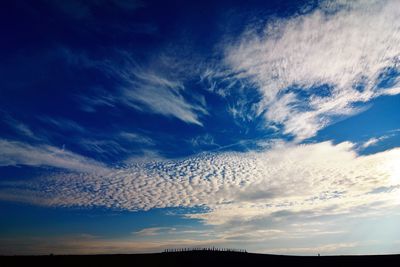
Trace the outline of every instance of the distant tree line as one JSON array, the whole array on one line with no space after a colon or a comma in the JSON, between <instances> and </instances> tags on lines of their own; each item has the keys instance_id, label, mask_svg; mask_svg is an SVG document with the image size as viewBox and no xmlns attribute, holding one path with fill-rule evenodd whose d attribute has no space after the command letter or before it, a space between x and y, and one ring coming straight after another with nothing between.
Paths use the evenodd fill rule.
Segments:
<instances>
[{"instance_id":1,"label":"distant tree line","mask_svg":"<svg viewBox=\"0 0 400 267\"><path fill-rule=\"evenodd\" d=\"M164 253L181 252L200 251L207 251L226 252L234 252L247 253L247 250L243 249L222 248L218 248L213 246L213 247L194 248L174 248L166 249L165 248Z\"/></svg>"}]
</instances>

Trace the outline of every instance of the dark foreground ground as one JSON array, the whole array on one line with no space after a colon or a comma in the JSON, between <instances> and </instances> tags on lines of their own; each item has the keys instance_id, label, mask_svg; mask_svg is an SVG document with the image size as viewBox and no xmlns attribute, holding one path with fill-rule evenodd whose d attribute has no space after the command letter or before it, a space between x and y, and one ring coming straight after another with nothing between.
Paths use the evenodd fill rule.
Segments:
<instances>
[{"instance_id":1,"label":"dark foreground ground","mask_svg":"<svg viewBox=\"0 0 400 267\"><path fill-rule=\"evenodd\" d=\"M114 255L60 256L56 255L52 256L4 256L0 257L0 266L4 267L13 266L97 266L106 266L110 267L125 266L198 266L204 267L215 266L243 266L247 267L254 266L272 266L276 267L285 266L354 266L400 266L400 255L364 256L310 256L306 257L298 256L286 256L246 253L232 252L192 251L190 252L162 253L148 254Z\"/></svg>"}]
</instances>

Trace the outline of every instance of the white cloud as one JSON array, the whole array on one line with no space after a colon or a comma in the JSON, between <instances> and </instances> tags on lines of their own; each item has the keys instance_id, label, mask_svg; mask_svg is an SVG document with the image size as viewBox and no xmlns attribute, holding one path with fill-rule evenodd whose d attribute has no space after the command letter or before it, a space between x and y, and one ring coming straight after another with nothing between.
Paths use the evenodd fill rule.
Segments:
<instances>
[{"instance_id":1,"label":"white cloud","mask_svg":"<svg viewBox=\"0 0 400 267\"><path fill-rule=\"evenodd\" d=\"M215 141L213 136L207 133L206 134L200 135L199 135L191 139L190 142L192 146L198 148L198 147L209 146L216 147L220 147Z\"/></svg>"},{"instance_id":2,"label":"white cloud","mask_svg":"<svg viewBox=\"0 0 400 267\"><path fill-rule=\"evenodd\" d=\"M138 154L129 156L129 157L124 160L123 163L127 165L137 164L140 163L140 164L145 163L152 161L158 161L160 162L165 160L165 158L156 150L146 149L142 149L138 151L137 150Z\"/></svg>"},{"instance_id":3,"label":"white cloud","mask_svg":"<svg viewBox=\"0 0 400 267\"><path fill-rule=\"evenodd\" d=\"M100 173L104 173L108 170L104 165L96 161L74 153L63 149L48 145L43 145L33 146L22 142L0 139L0 166L16 166L20 165L39 166L48 166L81 172Z\"/></svg>"},{"instance_id":4,"label":"white cloud","mask_svg":"<svg viewBox=\"0 0 400 267\"><path fill-rule=\"evenodd\" d=\"M225 46L225 63L236 79L248 81L249 86L256 86L263 96L263 100L258 104L259 114L266 109L266 120L284 125L284 133L294 135L298 141L314 136L319 130L332 123L338 117L352 115L362 110L356 107L356 103L364 103L382 95L393 95L399 93L398 85L399 81L398 77L390 77L385 73L391 68L399 69L400 50L398 46L400 39L400 7L397 1L324 1L313 12L282 19L270 20L261 34L251 30L243 34L237 43ZM391 88L381 88L382 79L391 79Z\"/></svg>"},{"instance_id":5,"label":"white cloud","mask_svg":"<svg viewBox=\"0 0 400 267\"><path fill-rule=\"evenodd\" d=\"M203 115L208 114L207 110L204 107L203 103L188 103L182 94L184 87L180 82L171 81L154 73L142 72L138 72L133 69L123 74L124 81L126 82L122 90L121 100L128 106L140 110L146 110L146 111L171 117L175 117L185 122L203 126L199 119L199 114Z\"/></svg>"},{"instance_id":6,"label":"white cloud","mask_svg":"<svg viewBox=\"0 0 400 267\"><path fill-rule=\"evenodd\" d=\"M55 127L65 131L70 131L74 132L85 133L86 131L84 127L74 121L68 119L62 118L54 118L46 116L40 116L39 119L44 122Z\"/></svg>"},{"instance_id":7,"label":"white cloud","mask_svg":"<svg viewBox=\"0 0 400 267\"><path fill-rule=\"evenodd\" d=\"M113 156L130 153L131 151L126 147L121 145L121 144L114 140L110 139L97 139L83 138L79 140L79 146L89 152L96 152L99 157L103 157L107 158L109 156Z\"/></svg>"},{"instance_id":8,"label":"white cloud","mask_svg":"<svg viewBox=\"0 0 400 267\"><path fill-rule=\"evenodd\" d=\"M101 89L96 89L98 96L94 97L82 95L77 98L83 102L82 109L88 112L94 112L99 106L116 107L123 105L140 111L163 115L169 117L173 117L185 122L202 126L200 117L208 114L204 97L198 96L194 94L183 94L186 90L184 84L176 78L170 78L156 71L150 70L146 70L138 66L128 53L121 52L123 58L123 64L119 64L111 61L93 61L84 56L75 56L85 63L86 67L99 69L110 77L112 77L117 84L117 89L106 92Z\"/></svg>"},{"instance_id":9,"label":"white cloud","mask_svg":"<svg viewBox=\"0 0 400 267\"><path fill-rule=\"evenodd\" d=\"M316 246L310 247L294 247L278 248L270 249L263 251L265 253L285 255L293 255L297 254L314 255L314 256L321 253L326 254L330 254L333 252L337 252L338 250L352 248L356 247L358 244L354 242L350 243L340 243L326 244L321 246L315 247Z\"/></svg>"},{"instance_id":10,"label":"white cloud","mask_svg":"<svg viewBox=\"0 0 400 267\"><path fill-rule=\"evenodd\" d=\"M398 148L367 156L358 156L353 144L347 142L335 145L329 142L307 145L280 145L264 152L206 154L179 160L170 160L143 162L138 162L126 168L115 169L106 175L63 173L23 183L3 184L0 193L0 199L29 202L41 205L58 206L102 206L111 208L133 210L146 210L154 208L203 206L209 208L201 212L190 213L185 216L203 220L206 224L217 225L229 224L233 222L249 222L263 218L281 218L304 214L303 218L343 214L360 216L366 214L388 210L400 204L398 196L400 180L400 149ZM55 164L51 160L34 157L19 161L34 165ZM33 155L27 150L32 148L13 143L12 151L24 149L23 155ZM92 168L92 164L72 167L83 169ZM63 163L56 163L63 167L65 156L55 158ZM66 154L72 159L77 155ZM75 160L67 164L79 164Z\"/></svg>"},{"instance_id":11,"label":"white cloud","mask_svg":"<svg viewBox=\"0 0 400 267\"><path fill-rule=\"evenodd\" d=\"M29 138L35 140L40 140L40 138L35 135L29 126L15 119L6 113L2 116L4 116L3 121L9 126L14 129L14 131L21 135Z\"/></svg>"},{"instance_id":12,"label":"white cloud","mask_svg":"<svg viewBox=\"0 0 400 267\"><path fill-rule=\"evenodd\" d=\"M372 138L368 140L362 144L362 148L366 148L377 144L380 140L381 139L376 138Z\"/></svg>"},{"instance_id":13,"label":"white cloud","mask_svg":"<svg viewBox=\"0 0 400 267\"><path fill-rule=\"evenodd\" d=\"M117 100L114 95L105 91L100 89L96 89L91 95L78 95L77 98L78 101L81 109L86 112L95 112L98 107L104 106L114 108L117 104Z\"/></svg>"},{"instance_id":14,"label":"white cloud","mask_svg":"<svg viewBox=\"0 0 400 267\"><path fill-rule=\"evenodd\" d=\"M160 234L167 233L175 232L176 228L168 227L151 227L149 228L145 228L135 232L132 233L136 236L144 237L149 236L159 236Z\"/></svg>"},{"instance_id":15,"label":"white cloud","mask_svg":"<svg viewBox=\"0 0 400 267\"><path fill-rule=\"evenodd\" d=\"M129 132L124 132L124 131L119 133L119 136L124 139L128 141L151 146L154 145L154 141L150 138L146 136L141 135L141 134Z\"/></svg>"},{"instance_id":16,"label":"white cloud","mask_svg":"<svg viewBox=\"0 0 400 267\"><path fill-rule=\"evenodd\" d=\"M72 255L89 254L118 254L122 253L126 254L135 253L150 253L148 252L158 253L163 251L167 248L208 247L218 245L224 242L224 240L206 240L186 238L182 239L156 240L147 241L130 239L109 239L87 235L70 235L68 236L51 237L47 236L15 238L11 239L5 238L0 238L0 253L3 255L15 255L17 250L19 255L33 255L37 254L46 255L50 253L65 255L72 254Z\"/></svg>"},{"instance_id":17,"label":"white cloud","mask_svg":"<svg viewBox=\"0 0 400 267\"><path fill-rule=\"evenodd\" d=\"M369 139L360 145L361 148L364 149L373 146L377 145L380 142L387 139L392 137L396 135L396 131L389 131L389 134L378 137L373 137Z\"/></svg>"},{"instance_id":18,"label":"white cloud","mask_svg":"<svg viewBox=\"0 0 400 267\"><path fill-rule=\"evenodd\" d=\"M400 87L396 87L398 88L391 88L384 91L385 95L395 95L400 94Z\"/></svg>"}]
</instances>

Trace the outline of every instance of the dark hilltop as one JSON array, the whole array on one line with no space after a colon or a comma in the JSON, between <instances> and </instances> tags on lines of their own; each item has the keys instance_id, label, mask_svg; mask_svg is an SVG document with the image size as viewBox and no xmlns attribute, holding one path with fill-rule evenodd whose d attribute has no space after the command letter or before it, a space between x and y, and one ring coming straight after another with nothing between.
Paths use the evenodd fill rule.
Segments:
<instances>
[{"instance_id":1,"label":"dark hilltop","mask_svg":"<svg viewBox=\"0 0 400 267\"><path fill-rule=\"evenodd\" d=\"M57 255L35 256L4 256L0 257L0 266L97 266L105 266L109 267L126 266L158 266L162 267L171 266L177 267L182 266L200 266L204 267L215 266L298 266L366 266L370 265L375 266L397 266L400 261L400 255L382 255L360 256L289 256L252 253L233 251L187 250L189 251L169 252L142 254L126 254L104 255Z\"/></svg>"}]
</instances>

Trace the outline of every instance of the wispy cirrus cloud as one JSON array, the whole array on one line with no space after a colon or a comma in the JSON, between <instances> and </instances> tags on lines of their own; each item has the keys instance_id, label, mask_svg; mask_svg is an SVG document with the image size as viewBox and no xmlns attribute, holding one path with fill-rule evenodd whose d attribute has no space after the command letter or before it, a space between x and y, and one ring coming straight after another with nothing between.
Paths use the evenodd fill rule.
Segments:
<instances>
[{"instance_id":1,"label":"wispy cirrus cloud","mask_svg":"<svg viewBox=\"0 0 400 267\"><path fill-rule=\"evenodd\" d=\"M390 136L382 136L377 138L375 137L371 138L366 141L364 143L363 142L361 146L362 148L366 148L368 147L377 145L379 142L384 140L388 138Z\"/></svg>"},{"instance_id":2,"label":"wispy cirrus cloud","mask_svg":"<svg viewBox=\"0 0 400 267\"><path fill-rule=\"evenodd\" d=\"M19 135L25 137L27 137L33 140L40 140L41 138L36 135L28 125L22 122L17 120L8 114L6 113L1 114L0 112L1 115L3 115L2 121L8 125L10 127Z\"/></svg>"},{"instance_id":3,"label":"wispy cirrus cloud","mask_svg":"<svg viewBox=\"0 0 400 267\"><path fill-rule=\"evenodd\" d=\"M115 108L117 104L116 98L113 94L102 89L97 88L96 90L92 90L92 94L88 95L79 95L76 97L79 103L80 107L80 109L86 112L91 112L89 113L95 112L100 107L104 107Z\"/></svg>"},{"instance_id":4,"label":"wispy cirrus cloud","mask_svg":"<svg viewBox=\"0 0 400 267\"><path fill-rule=\"evenodd\" d=\"M220 147L215 141L213 136L207 133L206 134L200 135L193 138L188 142L192 145L192 146L196 148L203 147Z\"/></svg>"},{"instance_id":5,"label":"wispy cirrus cloud","mask_svg":"<svg viewBox=\"0 0 400 267\"><path fill-rule=\"evenodd\" d=\"M157 236L163 233L167 232L175 231L176 229L177 228L167 227L152 227L148 228L145 228L138 231L132 233L133 235L142 237L151 236Z\"/></svg>"},{"instance_id":6,"label":"wispy cirrus cloud","mask_svg":"<svg viewBox=\"0 0 400 267\"><path fill-rule=\"evenodd\" d=\"M59 130L70 132L84 133L88 130L83 127L83 126L72 120L64 118L55 118L47 116L38 116L39 120L58 129Z\"/></svg>"},{"instance_id":7,"label":"wispy cirrus cloud","mask_svg":"<svg viewBox=\"0 0 400 267\"><path fill-rule=\"evenodd\" d=\"M208 114L205 99L197 94L188 93L184 84L181 80L175 77L170 77L160 72L144 68L135 62L130 54L125 52L121 52L122 62L109 60L97 61L89 59L86 55L76 55L67 50L63 52L72 64L78 63L87 68L96 68L113 80L116 87L108 90L98 89L94 90L95 97L86 95L79 95L77 99L81 102L82 109L86 111L91 112L102 106L114 108L120 106L129 107L136 110L144 112L162 115L168 117L176 118L187 123L202 126L201 117Z\"/></svg>"},{"instance_id":8,"label":"wispy cirrus cloud","mask_svg":"<svg viewBox=\"0 0 400 267\"><path fill-rule=\"evenodd\" d=\"M389 130L386 134L369 138L369 139L359 144L359 146L361 149L365 149L373 146L377 146L381 142L394 137L398 135L398 131L396 130L391 130L390 132Z\"/></svg>"},{"instance_id":9,"label":"wispy cirrus cloud","mask_svg":"<svg viewBox=\"0 0 400 267\"><path fill-rule=\"evenodd\" d=\"M119 133L119 137L129 142L132 142L145 145L151 146L155 144L153 140L150 138L137 133L123 131Z\"/></svg>"},{"instance_id":10,"label":"wispy cirrus cloud","mask_svg":"<svg viewBox=\"0 0 400 267\"><path fill-rule=\"evenodd\" d=\"M247 82L249 88L255 87L262 95L262 99L257 105L257 114L265 113L265 120L282 125L284 133L293 135L299 141L312 137L321 129L332 123L338 118L352 115L363 110L362 104L380 96L398 94L399 76L393 74L399 67L400 52L397 45L400 40L400 24L396 19L400 14L400 9L397 1L323 1L311 12L281 19L269 20L262 29L257 25L246 32L233 44L225 44L225 63L229 70L225 80L229 80L231 85L236 80Z\"/></svg>"},{"instance_id":11,"label":"wispy cirrus cloud","mask_svg":"<svg viewBox=\"0 0 400 267\"><path fill-rule=\"evenodd\" d=\"M168 117L174 117L188 123L196 124L202 126L200 119L200 115L206 115L208 113L204 106L204 103L199 102L195 103L189 103L182 94L182 92L185 88L181 82L172 81L168 79L151 72L144 72L131 69L124 71L120 77L123 78L124 84L122 87L121 95L121 99L123 103L132 108L158 114L161 114Z\"/></svg>"},{"instance_id":12,"label":"wispy cirrus cloud","mask_svg":"<svg viewBox=\"0 0 400 267\"><path fill-rule=\"evenodd\" d=\"M286 235L282 231L271 229L267 230L247 229L228 231L222 231L218 233L211 233L208 231L202 231L170 228L168 227L155 227L153 228L145 228L136 232L132 236L122 239L108 238L86 234L65 235L57 236L47 236L19 237L11 239L5 238L0 238L0 253L3 255L14 255L16 249L23 255L48 254L49 251L56 254L75 254L128 253L144 253L154 252L159 253L165 249L180 248L201 248L214 246L224 248L240 248L244 246L253 248L251 252L294 255L292 254L315 255L318 253L323 253L323 255L329 255L352 251L361 247L366 247L376 242L369 240L369 242L344 241L340 242L318 242L313 246L306 242L299 243L292 239L295 244L289 247L275 246L270 242L276 243L278 238L285 238L281 235ZM170 235L163 236L170 231Z\"/></svg>"},{"instance_id":13,"label":"wispy cirrus cloud","mask_svg":"<svg viewBox=\"0 0 400 267\"><path fill-rule=\"evenodd\" d=\"M355 242L350 242L348 243L338 243L326 244L321 246L315 247L309 246L311 247L292 247L290 248L286 247L269 249L262 252L266 253L281 254L288 255L301 254L310 255L314 255L317 253L329 254L337 252L344 249L351 249L360 245Z\"/></svg>"},{"instance_id":14,"label":"wispy cirrus cloud","mask_svg":"<svg viewBox=\"0 0 400 267\"><path fill-rule=\"evenodd\" d=\"M83 138L79 140L79 146L85 150L86 151L93 153L93 152L97 154L101 157L105 157L115 155L126 154L130 151L127 148L111 138L109 139L99 139Z\"/></svg>"},{"instance_id":15,"label":"wispy cirrus cloud","mask_svg":"<svg viewBox=\"0 0 400 267\"><path fill-rule=\"evenodd\" d=\"M190 238L184 238L164 240L139 241L132 238L123 240L119 239L112 239L82 234L76 235L52 237L42 237L44 236L17 238L10 239L4 238L0 238L0 253L3 255L15 255L15 250L19 250L19 254L26 255L44 254L47 255L49 251L56 254L71 254L75 255L84 254L103 254L138 253L147 253L151 252L158 253L167 248L202 247L209 247L219 245L222 247L225 242L223 239L215 239L209 240Z\"/></svg>"},{"instance_id":16,"label":"wispy cirrus cloud","mask_svg":"<svg viewBox=\"0 0 400 267\"><path fill-rule=\"evenodd\" d=\"M103 164L67 150L49 145L36 145L34 146L23 142L0 139L0 166L17 166L21 165L36 166L43 166L59 168L73 171L89 173L103 173L107 172L107 167Z\"/></svg>"}]
</instances>

